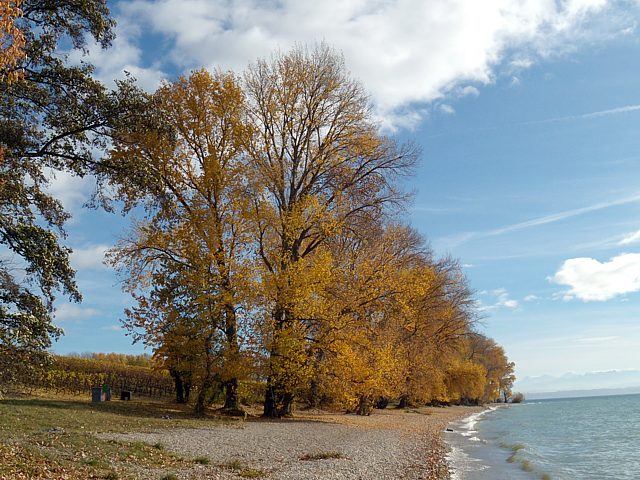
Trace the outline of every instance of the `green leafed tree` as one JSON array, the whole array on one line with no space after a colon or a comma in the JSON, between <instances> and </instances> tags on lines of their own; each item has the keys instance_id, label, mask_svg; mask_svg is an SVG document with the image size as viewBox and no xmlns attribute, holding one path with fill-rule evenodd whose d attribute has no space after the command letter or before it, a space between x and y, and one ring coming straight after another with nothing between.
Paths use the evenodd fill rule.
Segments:
<instances>
[{"instance_id":1,"label":"green leafed tree","mask_svg":"<svg viewBox=\"0 0 640 480\"><path fill-rule=\"evenodd\" d=\"M61 244L65 236L63 226L69 215L47 189L51 176L60 171L81 175L99 172L99 163L94 156L95 150L105 147L113 118L126 118L121 109L125 83L117 94L110 92L92 76L92 67L88 64L71 65L62 49L83 50L86 46L86 39L91 37L103 47L108 47L113 37L113 24L105 0L26 0L19 4L21 11L12 18L12 38L18 40L22 52L3 64L0 87L0 241L2 250L0 264L0 370L8 376L12 366L38 363L30 357L44 351L61 332L52 323L54 298L61 293L76 302L82 300L69 261L70 249ZM8 19L2 18L3 24L9 24Z\"/></svg>"}]
</instances>

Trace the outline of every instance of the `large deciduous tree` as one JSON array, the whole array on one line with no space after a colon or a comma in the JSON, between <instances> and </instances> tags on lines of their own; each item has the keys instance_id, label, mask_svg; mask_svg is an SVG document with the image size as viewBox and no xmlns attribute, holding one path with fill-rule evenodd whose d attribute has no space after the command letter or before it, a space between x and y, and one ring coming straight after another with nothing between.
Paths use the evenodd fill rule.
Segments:
<instances>
[{"instance_id":1,"label":"large deciduous tree","mask_svg":"<svg viewBox=\"0 0 640 480\"><path fill-rule=\"evenodd\" d=\"M151 119L124 126L114 137L114 145L109 162L115 171L129 172L138 168L140 174L133 178L127 173L120 183L121 198L134 203L140 194L146 194L147 219L139 223L131 234L113 252L112 261L127 273L126 288L138 300L139 308L129 311L127 325L156 335L157 328L149 326L159 322L165 326L156 343L164 345L164 351L174 356L187 354L175 351L179 343L167 341L189 316L190 329L202 340L183 346L190 349L199 345L204 363L197 412L202 414L215 383L222 383L226 392L225 409L238 410L238 378L242 355L239 334L239 311L246 306L251 278L249 271L248 181L243 145L250 130L244 122L244 94L232 74L220 73L211 74L202 70L162 87L151 97Z\"/></svg>"},{"instance_id":2,"label":"large deciduous tree","mask_svg":"<svg viewBox=\"0 0 640 480\"><path fill-rule=\"evenodd\" d=\"M416 149L410 145L400 146L381 134L371 115L368 100L360 84L349 76L341 57L324 44L310 50L299 47L286 54L277 54L270 60L261 60L248 69L245 80L250 120L255 130L247 150L258 186L254 197L260 257L263 263L263 285L268 304L268 339L269 363L264 415L270 417L289 414L298 381L295 370L280 368L287 362L298 362L305 344L301 329L304 315L293 313L293 305L304 292L296 287L296 279L301 273L302 262L313 263L310 258L328 238L344 229L357 229L381 215L388 204L401 200L402 196L394 186L394 178L412 166L416 158Z\"/></svg>"},{"instance_id":3,"label":"large deciduous tree","mask_svg":"<svg viewBox=\"0 0 640 480\"><path fill-rule=\"evenodd\" d=\"M92 149L103 147L110 119L114 118L118 95L108 93L102 85L91 77L92 67L87 64L71 66L60 48L62 42L71 49L84 49L87 34L104 47L108 46L112 38L112 22L105 1L65 0L24 0L19 6L17 1L1 1L2 16L0 82L0 149L2 156L0 167L0 242L5 250L0 265L0 369L25 363L27 355L43 351L60 332L52 323L53 300L58 292L66 294L71 300L79 301L80 297L69 262L70 250L59 243L64 236L63 225L68 216L61 204L47 193L48 180L52 172L63 170L82 175L95 169L96 162L92 155Z\"/></svg>"}]
</instances>

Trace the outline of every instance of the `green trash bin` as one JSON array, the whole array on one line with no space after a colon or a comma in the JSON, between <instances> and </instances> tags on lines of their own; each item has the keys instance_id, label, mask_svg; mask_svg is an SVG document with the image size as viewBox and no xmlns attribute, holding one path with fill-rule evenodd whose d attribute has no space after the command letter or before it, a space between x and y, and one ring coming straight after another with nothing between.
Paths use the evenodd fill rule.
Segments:
<instances>
[{"instance_id":1,"label":"green trash bin","mask_svg":"<svg viewBox=\"0 0 640 480\"><path fill-rule=\"evenodd\" d=\"M101 396L102 401L111 401L111 389L106 383L102 385Z\"/></svg>"}]
</instances>

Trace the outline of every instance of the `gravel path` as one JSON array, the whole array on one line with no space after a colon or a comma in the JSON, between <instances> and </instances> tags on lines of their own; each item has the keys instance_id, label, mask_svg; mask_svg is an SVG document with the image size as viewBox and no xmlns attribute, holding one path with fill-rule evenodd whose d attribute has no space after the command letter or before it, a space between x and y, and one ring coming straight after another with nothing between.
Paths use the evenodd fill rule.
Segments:
<instances>
[{"instance_id":1,"label":"gravel path","mask_svg":"<svg viewBox=\"0 0 640 480\"><path fill-rule=\"evenodd\" d=\"M304 412L296 414L295 420L248 420L240 426L220 426L204 429L182 429L149 433L111 434L102 437L126 441L142 441L153 444L161 443L166 449L187 457L208 457L210 465L199 465L191 471L177 472L179 478L200 479L238 479L262 472L265 478L282 480L405 479L409 480L422 479L436 480L448 478L441 433L449 422L471 414L480 409L458 407L444 408L425 408L409 412L393 410L376 411L369 417ZM339 458L305 460L301 458L318 454L338 454ZM149 478L159 478L156 472L149 472Z\"/></svg>"}]
</instances>

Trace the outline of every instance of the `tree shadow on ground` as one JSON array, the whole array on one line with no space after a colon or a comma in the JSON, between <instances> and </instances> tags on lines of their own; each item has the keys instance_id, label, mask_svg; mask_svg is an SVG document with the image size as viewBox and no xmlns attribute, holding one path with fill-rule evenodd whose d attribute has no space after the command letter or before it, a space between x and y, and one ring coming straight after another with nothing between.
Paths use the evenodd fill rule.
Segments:
<instances>
[{"instance_id":1,"label":"tree shadow on ground","mask_svg":"<svg viewBox=\"0 0 640 480\"><path fill-rule=\"evenodd\" d=\"M92 402L88 400L46 399L37 398L21 399L11 398L0 400L0 405L28 408L44 408L79 411L91 411L143 418L196 419L190 406L160 401L141 400L98 402Z\"/></svg>"}]
</instances>

